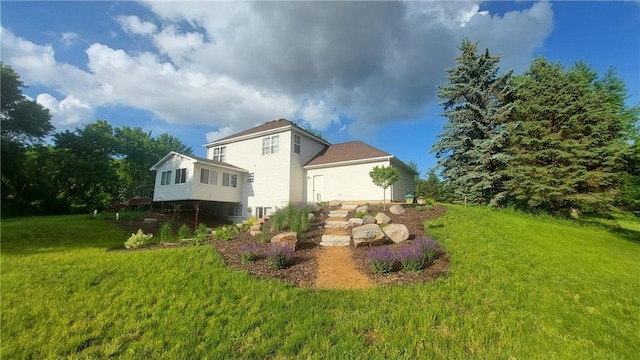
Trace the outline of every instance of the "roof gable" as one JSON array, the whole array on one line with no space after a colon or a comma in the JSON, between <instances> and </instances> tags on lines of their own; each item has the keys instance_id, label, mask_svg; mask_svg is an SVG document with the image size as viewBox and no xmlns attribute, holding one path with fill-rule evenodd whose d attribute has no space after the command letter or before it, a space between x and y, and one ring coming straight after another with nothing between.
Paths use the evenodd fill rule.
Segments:
<instances>
[{"instance_id":1,"label":"roof gable","mask_svg":"<svg viewBox=\"0 0 640 360\"><path fill-rule=\"evenodd\" d=\"M214 144L222 142L226 142L227 143L234 139L238 138L251 137L251 135L255 135L277 129L284 128L282 129L289 128L295 129L320 142L329 145L329 143L306 130L299 126L293 122L286 119L278 119L276 120L270 121L258 126L239 132L226 137L221 138L207 144Z\"/></svg>"},{"instance_id":2,"label":"roof gable","mask_svg":"<svg viewBox=\"0 0 640 360\"><path fill-rule=\"evenodd\" d=\"M224 162L208 159L191 155L186 155L173 151L172 151L164 157L148 170L153 171L157 170L160 166L174 156L182 157L188 159L195 164L196 163L202 163L208 165L216 166L244 172L247 172L247 170L238 167Z\"/></svg>"}]
</instances>

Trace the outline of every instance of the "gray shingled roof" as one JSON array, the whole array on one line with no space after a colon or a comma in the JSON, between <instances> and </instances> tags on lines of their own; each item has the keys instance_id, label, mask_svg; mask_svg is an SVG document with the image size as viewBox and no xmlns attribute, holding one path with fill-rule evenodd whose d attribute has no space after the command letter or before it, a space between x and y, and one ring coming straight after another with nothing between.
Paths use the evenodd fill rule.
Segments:
<instances>
[{"instance_id":1,"label":"gray shingled roof","mask_svg":"<svg viewBox=\"0 0 640 360\"><path fill-rule=\"evenodd\" d=\"M339 162L359 160L382 157L388 156L392 156L392 155L374 147L366 144L360 141L354 141L343 143L331 145L308 162L305 166L309 166L327 164Z\"/></svg>"},{"instance_id":2,"label":"gray shingled roof","mask_svg":"<svg viewBox=\"0 0 640 360\"><path fill-rule=\"evenodd\" d=\"M236 166L229 164L228 163L214 160L196 156L189 155L185 155L183 156L189 157L195 159L199 162L201 162L207 164L214 165L223 166L234 169L237 169L241 171L246 171L246 170Z\"/></svg>"},{"instance_id":3,"label":"gray shingled roof","mask_svg":"<svg viewBox=\"0 0 640 360\"><path fill-rule=\"evenodd\" d=\"M286 119L280 119L276 120L270 121L258 126L242 131L220 139L215 140L211 143L214 143L231 139L244 136L284 127L291 126L315 138L317 138L315 135L302 128L293 122ZM325 140L319 139L325 142Z\"/></svg>"}]
</instances>

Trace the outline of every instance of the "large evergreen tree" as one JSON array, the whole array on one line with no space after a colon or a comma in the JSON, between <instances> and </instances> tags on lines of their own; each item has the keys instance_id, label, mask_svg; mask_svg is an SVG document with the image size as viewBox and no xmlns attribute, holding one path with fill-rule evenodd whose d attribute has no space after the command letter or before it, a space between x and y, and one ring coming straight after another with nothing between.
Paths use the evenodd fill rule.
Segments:
<instances>
[{"instance_id":1,"label":"large evergreen tree","mask_svg":"<svg viewBox=\"0 0 640 360\"><path fill-rule=\"evenodd\" d=\"M498 75L500 56L491 56L487 48L482 54L477 54L477 44L464 40L460 48L461 54L456 60L456 66L447 70L447 82L439 87L437 94L443 100L444 116L449 119L432 149L439 161L443 177L452 184L459 198L463 198L473 203L490 203L495 206L504 198L503 177L507 159L506 152L512 127L510 116L513 108L511 94L511 71Z\"/></svg>"},{"instance_id":2,"label":"large evergreen tree","mask_svg":"<svg viewBox=\"0 0 640 360\"><path fill-rule=\"evenodd\" d=\"M506 172L510 179L506 184L512 197L524 207L555 211L577 208L582 210L601 209L611 204L619 186L625 165L625 155L629 148L624 135L631 123L630 114L624 106L625 89L613 73L609 73L598 81L596 73L584 64L578 63L567 71L559 64L549 63L544 57L533 61L529 70L518 81L515 119L520 123L512 148L513 157Z\"/></svg>"}]
</instances>

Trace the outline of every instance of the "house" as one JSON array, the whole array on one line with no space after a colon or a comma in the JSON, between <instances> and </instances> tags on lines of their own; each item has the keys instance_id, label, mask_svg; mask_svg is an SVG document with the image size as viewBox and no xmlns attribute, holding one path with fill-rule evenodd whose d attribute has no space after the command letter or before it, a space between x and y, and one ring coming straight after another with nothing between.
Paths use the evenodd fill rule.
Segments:
<instances>
[{"instance_id":1,"label":"house","mask_svg":"<svg viewBox=\"0 0 640 360\"><path fill-rule=\"evenodd\" d=\"M278 119L206 144L207 157L203 158L171 152L150 168L156 175L153 201L158 202L186 202L212 209L216 214L234 221L242 220L251 216L262 217L290 203L320 202L334 200L370 202L382 202L383 190L372 183L369 173L374 166L391 166L399 170L400 180L387 189L384 197L389 201L403 201L407 192L413 192L415 171L397 158L390 154L359 141L331 144L287 120Z\"/></svg>"}]
</instances>

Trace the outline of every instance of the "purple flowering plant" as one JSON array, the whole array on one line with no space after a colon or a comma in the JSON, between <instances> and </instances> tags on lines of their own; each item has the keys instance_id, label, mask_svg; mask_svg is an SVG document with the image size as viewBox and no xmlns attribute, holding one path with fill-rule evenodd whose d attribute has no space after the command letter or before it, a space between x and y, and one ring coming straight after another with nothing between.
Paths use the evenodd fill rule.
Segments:
<instances>
[{"instance_id":1,"label":"purple flowering plant","mask_svg":"<svg viewBox=\"0 0 640 360\"><path fill-rule=\"evenodd\" d=\"M388 246L381 246L373 249L369 251L368 256L371 262L372 270L377 273L382 274L390 272L393 270L393 265L395 261L394 255Z\"/></svg>"},{"instance_id":2,"label":"purple flowering plant","mask_svg":"<svg viewBox=\"0 0 640 360\"><path fill-rule=\"evenodd\" d=\"M283 245L278 243L273 243L268 249L267 256L269 263L270 268L279 270L288 267L291 263L293 259L294 249L293 247L287 244Z\"/></svg>"}]
</instances>

